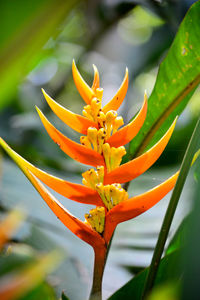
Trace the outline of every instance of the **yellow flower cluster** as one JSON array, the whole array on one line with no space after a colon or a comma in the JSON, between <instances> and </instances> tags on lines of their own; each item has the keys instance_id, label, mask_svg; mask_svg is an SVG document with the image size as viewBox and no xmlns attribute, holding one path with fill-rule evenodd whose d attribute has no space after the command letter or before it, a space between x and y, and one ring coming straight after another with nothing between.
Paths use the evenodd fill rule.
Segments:
<instances>
[{"instance_id":1,"label":"yellow flower cluster","mask_svg":"<svg viewBox=\"0 0 200 300\"><path fill-rule=\"evenodd\" d=\"M102 233L104 229L105 217L105 210L109 210L124 200L128 199L128 193L118 184L105 185L103 184L105 170L107 173L117 168L120 165L122 158L126 153L125 146L115 147L110 147L109 143L105 142L124 124L122 116L118 117L116 111L112 110L105 112L102 109L102 101L103 89L98 87L95 91L95 97L93 97L90 104L84 106L83 115L90 120L98 124L98 129L94 127L89 127L86 136L80 136L80 143L90 149L92 149L104 156L106 171L103 166L98 166L97 169L90 169L82 174L83 178L82 183L98 192L105 206L106 207L100 207L90 210L89 214L85 214L86 223L91 225L93 229L100 233Z\"/></svg>"}]
</instances>

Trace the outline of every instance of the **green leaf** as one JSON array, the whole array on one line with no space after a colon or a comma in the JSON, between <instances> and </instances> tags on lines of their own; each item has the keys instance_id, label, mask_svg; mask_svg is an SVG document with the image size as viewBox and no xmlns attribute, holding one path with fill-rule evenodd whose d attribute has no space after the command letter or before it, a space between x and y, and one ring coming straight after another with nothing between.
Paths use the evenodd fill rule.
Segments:
<instances>
[{"instance_id":1,"label":"green leaf","mask_svg":"<svg viewBox=\"0 0 200 300\"><path fill-rule=\"evenodd\" d=\"M143 128L130 144L129 155L132 157L140 154L148 147L153 146L164 133L177 115L181 113L189 101L200 81L200 17L200 3L198 0L191 8L185 17L180 26L179 30L171 47L166 57L160 66L156 82L153 90L148 102L148 112Z\"/></svg>"},{"instance_id":2,"label":"green leaf","mask_svg":"<svg viewBox=\"0 0 200 300\"><path fill-rule=\"evenodd\" d=\"M200 240L199 236L200 220L200 202L199 200L200 184L198 181L194 187L195 192L192 198L193 202L193 206L191 212L191 221L189 225L189 228L187 237L186 246L184 249L182 257L183 275L181 282L182 283L182 287L180 299L184 300L189 299L198 299L200 292L199 277L200 279Z\"/></svg>"},{"instance_id":3,"label":"green leaf","mask_svg":"<svg viewBox=\"0 0 200 300\"><path fill-rule=\"evenodd\" d=\"M42 0L30 1L21 0L17 1L3 1L0 5L0 11L4 12L0 19L0 27L4 29L0 38L0 79L1 83L0 96L0 109L5 105L7 105L9 100L11 100L16 91L17 85L22 79L38 62L44 54L46 52L42 48L49 39L51 37L59 33L58 27L64 20L71 9L78 1L49 0Z\"/></svg>"},{"instance_id":4,"label":"green leaf","mask_svg":"<svg viewBox=\"0 0 200 300\"><path fill-rule=\"evenodd\" d=\"M175 299L179 299L179 287L177 283L178 282L170 282L169 284L165 284L158 287L154 289L151 293L148 298L148 300L164 300Z\"/></svg>"},{"instance_id":5,"label":"green leaf","mask_svg":"<svg viewBox=\"0 0 200 300\"><path fill-rule=\"evenodd\" d=\"M179 265L180 252L178 251L174 251L174 252L167 255L161 260L161 263L159 267L158 275L156 279L156 285L160 285L161 284L166 283L169 281L177 280L180 277L181 273ZM149 268L146 268L145 270L140 273L131 280L110 297L109 300L125 300L123 299L129 300L133 300L131 299L137 300L141 300L145 279L147 275Z\"/></svg>"},{"instance_id":6,"label":"green leaf","mask_svg":"<svg viewBox=\"0 0 200 300\"><path fill-rule=\"evenodd\" d=\"M187 237L189 233L189 226L188 228L189 223L191 220L191 216L189 213L183 220L178 228L169 244L165 253L168 254L169 254L174 251L184 247L186 240Z\"/></svg>"}]
</instances>

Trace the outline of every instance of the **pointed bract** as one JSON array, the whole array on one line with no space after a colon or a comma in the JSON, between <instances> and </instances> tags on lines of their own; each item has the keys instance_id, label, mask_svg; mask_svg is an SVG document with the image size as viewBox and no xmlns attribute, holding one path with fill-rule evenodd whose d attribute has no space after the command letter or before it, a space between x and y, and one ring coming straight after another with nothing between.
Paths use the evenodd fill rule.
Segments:
<instances>
[{"instance_id":1,"label":"pointed bract","mask_svg":"<svg viewBox=\"0 0 200 300\"><path fill-rule=\"evenodd\" d=\"M147 169L149 169L160 156L164 150L173 132L176 122L177 118L176 118L164 136L151 148L146 152L140 156L120 166L109 173L105 174L104 179L104 184L119 183L124 183L130 181L144 173Z\"/></svg>"},{"instance_id":2,"label":"pointed bract","mask_svg":"<svg viewBox=\"0 0 200 300\"><path fill-rule=\"evenodd\" d=\"M104 241L100 235L89 226L71 214L69 212L42 184L29 170L25 168L24 172L30 181L50 208L63 224L71 231L81 239L83 240L89 244L93 247L96 247L104 245Z\"/></svg>"},{"instance_id":3,"label":"pointed bract","mask_svg":"<svg viewBox=\"0 0 200 300\"><path fill-rule=\"evenodd\" d=\"M45 184L58 193L72 200L82 203L87 204L98 205L102 205L102 203L101 199L99 195L96 191L91 189L88 187L78 184L69 182L49 174L48 173L41 170L33 165L23 158L8 146L2 138L0 138L0 144L8 154L16 163L21 169L25 168L25 167L31 171L35 176Z\"/></svg>"},{"instance_id":4,"label":"pointed bract","mask_svg":"<svg viewBox=\"0 0 200 300\"><path fill-rule=\"evenodd\" d=\"M117 147L122 146L128 143L136 136L143 124L145 120L147 111L147 97L145 93L144 97L144 101L143 105L141 109L137 115L130 123L123 127L111 136L106 142L110 144L111 147Z\"/></svg>"},{"instance_id":5,"label":"pointed bract","mask_svg":"<svg viewBox=\"0 0 200 300\"><path fill-rule=\"evenodd\" d=\"M92 86L92 90L95 92L97 88L101 87L100 86L100 84L99 73L97 68L93 63L94 74L94 78Z\"/></svg>"},{"instance_id":6,"label":"pointed bract","mask_svg":"<svg viewBox=\"0 0 200 300\"><path fill-rule=\"evenodd\" d=\"M88 104L90 104L93 97L95 97L95 93L94 92L83 79L79 72L77 68L74 60L73 59L72 67L72 71L73 77L76 87L84 101Z\"/></svg>"},{"instance_id":7,"label":"pointed bract","mask_svg":"<svg viewBox=\"0 0 200 300\"><path fill-rule=\"evenodd\" d=\"M73 141L65 136L52 125L38 108L36 107L37 111L44 126L48 133L52 139L61 149L64 152L72 158L84 164L90 165L95 167L99 165L104 165L104 161L102 156L98 153L95 151Z\"/></svg>"},{"instance_id":8,"label":"pointed bract","mask_svg":"<svg viewBox=\"0 0 200 300\"><path fill-rule=\"evenodd\" d=\"M126 95L128 88L128 69L126 68L125 76L123 81L119 89L115 95L110 102L106 104L103 108L103 112L105 113L111 110L117 110L119 108L123 101Z\"/></svg>"},{"instance_id":9,"label":"pointed bract","mask_svg":"<svg viewBox=\"0 0 200 300\"><path fill-rule=\"evenodd\" d=\"M156 204L163 198L172 190L176 183L179 173L179 171L172 176L161 184L146 192L137 196L132 197L125 201L120 203L109 211L106 218L105 233L104 237L107 243L109 243L110 239L117 224L136 217L148 210Z\"/></svg>"},{"instance_id":10,"label":"pointed bract","mask_svg":"<svg viewBox=\"0 0 200 300\"><path fill-rule=\"evenodd\" d=\"M43 88L42 90L43 94L47 102L51 108L54 113L66 124L70 127L78 132L83 134L87 134L87 129L90 127L94 127L98 129L98 124L80 115L74 113L65 108L52 99L44 90Z\"/></svg>"}]
</instances>

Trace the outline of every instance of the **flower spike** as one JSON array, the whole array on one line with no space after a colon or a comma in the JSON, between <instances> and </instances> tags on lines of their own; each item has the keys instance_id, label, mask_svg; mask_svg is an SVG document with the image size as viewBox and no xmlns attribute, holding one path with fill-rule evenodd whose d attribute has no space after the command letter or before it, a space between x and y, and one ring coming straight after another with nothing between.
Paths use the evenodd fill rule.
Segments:
<instances>
[{"instance_id":1,"label":"flower spike","mask_svg":"<svg viewBox=\"0 0 200 300\"><path fill-rule=\"evenodd\" d=\"M86 148L86 147L71 140L65 136L52 125L38 108L36 107L37 111L44 126L50 136L56 144L58 144L62 151L64 152L72 158L84 164L90 165L95 167L99 165L104 165L104 161L102 156L94 150Z\"/></svg>"},{"instance_id":2,"label":"flower spike","mask_svg":"<svg viewBox=\"0 0 200 300\"><path fill-rule=\"evenodd\" d=\"M106 142L110 144L110 146L115 147L123 146L124 145L128 143L136 136L143 124L145 120L147 111L147 96L145 92L144 97L144 101L143 105L141 109L135 118L127 125L122 128L111 136Z\"/></svg>"},{"instance_id":3,"label":"flower spike","mask_svg":"<svg viewBox=\"0 0 200 300\"><path fill-rule=\"evenodd\" d=\"M88 104L90 104L93 97L95 97L95 93L94 92L83 79L79 72L77 68L74 60L73 59L72 68L72 72L74 81L77 88L80 94L84 101Z\"/></svg>"},{"instance_id":4,"label":"flower spike","mask_svg":"<svg viewBox=\"0 0 200 300\"><path fill-rule=\"evenodd\" d=\"M101 283L105 263L110 240L117 225L122 222L138 216L152 207L166 195L175 185L179 172L175 174L164 182L143 194L129 198L128 192L120 185L139 176L152 166L162 153L167 145L175 126L177 118L159 141L146 152L132 160L120 166L123 157L126 153L124 145L131 141L137 134L145 121L147 110L147 95L144 93L144 104L134 119L128 124L124 126L123 118L117 114L117 110L124 100L128 86L128 71L127 67L122 84L116 94L110 102L102 108L102 102L103 90L100 86L99 73L97 68L93 64L94 76L92 88L85 82L78 71L74 61L72 65L72 71L75 84L80 94L86 103L82 112L83 116L71 112L57 103L43 90L44 97L52 110L61 120L73 129L81 133L80 144L71 140L54 127L36 106L37 111L42 122L49 135L53 140L67 155L80 162L95 167L86 171L82 175L82 185L69 182L49 174L34 166L16 153L0 137L0 144L21 169L53 212L67 228L94 248L95 257L94 280L92 295L99 291L100 287L95 286L96 280ZM71 214L46 188L43 183L60 194L70 199L82 203L96 206L85 214L85 222L81 221ZM200 152L195 155L196 159Z\"/></svg>"},{"instance_id":5,"label":"flower spike","mask_svg":"<svg viewBox=\"0 0 200 300\"><path fill-rule=\"evenodd\" d=\"M147 169L149 169L160 156L164 150L173 132L177 119L178 118L176 118L168 130L162 138L151 148L146 152L140 156L120 166L107 174L105 174L104 180L104 184L110 184L115 182L120 183L128 182L144 173Z\"/></svg>"},{"instance_id":6,"label":"flower spike","mask_svg":"<svg viewBox=\"0 0 200 300\"><path fill-rule=\"evenodd\" d=\"M94 74L94 78L92 86L92 89L95 93L96 91L96 89L99 88L100 84L99 73L97 68L93 63Z\"/></svg>"},{"instance_id":7,"label":"flower spike","mask_svg":"<svg viewBox=\"0 0 200 300\"><path fill-rule=\"evenodd\" d=\"M48 104L54 113L66 124L70 127L78 132L83 134L87 134L87 129L90 127L94 127L98 128L98 126L95 122L88 119L80 115L74 113L65 108L52 99L44 90L43 88L42 90L43 94Z\"/></svg>"},{"instance_id":8,"label":"flower spike","mask_svg":"<svg viewBox=\"0 0 200 300\"><path fill-rule=\"evenodd\" d=\"M27 177L44 200L50 208L54 213L66 227L81 239L89 244L93 247L103 246L105 242L101 236L89 226L71 214L69 212L58 200L54 197L30 171L25 168L23 171L26 175Z\"/></svg>"},{"instance_id":9,"label":"flower spike","mask_svg":"<svg viewBox=\"0 0 200 300\"><path fill-rule=\"evenodd\" d=\"M58 193L67 198L81 203L87 204L98 205L102 205L102 202L97 192L87 187L82 185L69 182L49 174L34 166L22 157L9 147L7 143L1 138L0 139L0 144L8 154L16 163L21 169L26 167L29 171L30 171L40 180L45 184Z\"/></svg>"},{"instance_id":10,"label":"flower spike","mask_svg":"<svg viewBox=\"0 0 200 300\"><path fill-rule=\"evenodd\" d=\"M116 94L110 102L106 104L103 108L103 112L105 113L111 110L117 110L119 108L123 101L126 95L128 88L128 68L126 68L126 70L125 74L124 79L119 89Z\"/></svg>"}]
</instances>

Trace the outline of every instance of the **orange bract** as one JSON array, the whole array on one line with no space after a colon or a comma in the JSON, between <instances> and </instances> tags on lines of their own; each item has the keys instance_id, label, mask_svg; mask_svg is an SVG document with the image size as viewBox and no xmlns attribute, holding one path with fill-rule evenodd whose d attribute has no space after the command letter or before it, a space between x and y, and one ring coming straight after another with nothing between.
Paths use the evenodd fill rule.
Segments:
<instances>
[{"instance_id":1,"label":"orange bract","mask_svg":"<svg viewBox=\"0 0 200 300\"><path fill-rule=\"evenodd\" d=\"M104 176L104 184L109 184L115 182L122 183L127 182L137 177L142 174L154 164L154 163L160 156L164 150L171 136L174 129L176 122L176 118L173 123L165 135L151 148L146 152L140 156L120 166L114 170Z\"/></svg>"},{"instance_id":2,"label":"orange bract","mask_svg":"<svg viewBox=\"0 0 200 300\"><path fill-rule=\"evenodd\" d=\"M84 101L89 105L92 99L95 95L94 91L91 89L83 79L79 72L77 68L74 60L73 59L72 68L72 72L74 81L77 88L80 94ZM98 79L95 79L95 83L97 80ZM97 78L97 74L96 77L94 78Z\"/></svg>"},{"instance_id":3,"label":"orange bract","mask_svg":"<svg viewBox=\"0 0 200 300\"><path fill-rule=\"evenodd\" d=\"M71 140L65 136L60 132L52 125L38 108L37 109L38 113L43 124L48 133L54 142L68 155L72 158L84 164L90 165L93 166L104 165L104 161L101 155L95 151L91 149L86 148L86 147Z\"/></svg>"},{"instance_id":4,"label":"orange bract","mask_svg":"<svg viewBox=\"0 0 200 300\"><path fill-rule=\"evenodd\" d=\"M86 224L68 212L68 210L49 192L38 180L29 170L24 170L25 173L28 178L37 190L41 196L54 213L66 227L70 230L80 238L89 244L93 246L101 246L105 243L101 236L96 232L93 230Z\"/></svg>"},{"instance_id":5,"label":"orange bract","mask_svg":"<svg viewBox=\"0 0 200 300\"><path fill-rule=\"evenodd\" d=\"M123 101L126 95L128 88L128 69L126 68L125 76L123 81L118 91L111 101L103 107L103 112L105 113L111 110L117 110L119 108Z\"/></svg>"},{"instance_id":6,"label":"orange bract","mask_svg":"<svg viewBox=\"0 0 200 300\"><path fill-rule=\"evenodd\" d=\"M124 100L128 87L128 68L126 71L124 79L118 91L111 101L102 108L101 103L103 91L99 86L99 72L93 64L94 72L94 79L91 87L84 81L76 67L74 60L72 66L72 70L74 81L79 92L83 99L87 104L84 108L83 112L84 116L73 113L57 103L43 90L44 97L54 113L65 123L73 129L86 136L81 136L81 144L74 142L65 136L52 125L37 107L37 110L41 120L48 133L55 143L68 155L79 162L96 167L96 169L91 169L83 173L83 185L69 182L49 174L37 168L17 154L0 137L0 144L11 157L19 166L57 217L61 220L64 225L75 234L94 248L95 253L106 253L107 247L114 230L118 223L122 222L135 217L149 209L159 201L174 187L178 174L178 172L161 184L143 194L128 199L128 194L119 184L132 180L146 171L157 160L164 150L174 130L176 119L162 138L151 148L143 154L136 158L120 166L121 158L127 152L123 146L135 137L144 123L146 116L148 103L146 93L144 96L144 102L142 108L131 122L120 129L119 128L123 123L123 119L117 116L117 110ZM91 204L95 206L89 213L85 215L85 223L71 215L68 211L46 188L41 181L49 187L60 194L72 200L86 204Z\"/></svg>"},{"instance_id":7,"label":"orange bract","mask_svg":"<svg viewBox=\"0 0 200 300\"><path fill-rule=\"evenodd\" d=\"M120 203L109 211L107 216L105 228L105 234L104 239L105 237L106 242L109 242L115 228L118 224L127 220L134 218L143 213L149 209L162 199L174 186L176 182L179 172L176 172L175 174L161 184L146 192L137 196L132 197L125 201Z\"/></svg>"},{"instance_id":8,"label":"orange bract","mask_svg":"<svg viewBox=\"0 0 200 300\"><path fill-rule=\"evenodd\" d=\"M67 181L49 174L46 172L36 167L24 159L18 154L14 151L0 138L0 144L8 154L19 166L21 169L21 167L25 168L30 171L40 180L45 184L58 193L72 200L82 203L86 204L101 205L102 203L101 199L96 191L93 190L85 186Z\"/></svg>"},{"instance_id":9,"label":"orange bract","mask_svg":"<svg viewBox=\"0 0 200 300\"><path fill-rule=\"evenodd\" d=\"M42 91L47 102L51 108L54 113L66 124L70 127L78 132L83 134L87 134L87 129L90 127L94 127L98 128L98 125L94 122L80 115L74 113L68 110L56 102L42 89Z\"/></svg>"},{"instance_id":10,"label":"orange bract","mask_svg":"<svg viewBox=\"0 0 200 300\"><path fill-rule=\"evenodd\" d=\"M114 147L118 147L124 145L128 143L136 136L143 124L145 120L147 111L147 97L145 93L144 99L144 103L140 111L136 117L128 124L112 135L106 142L110 144L110 146Z\"/></svg>"}]
</instances>

